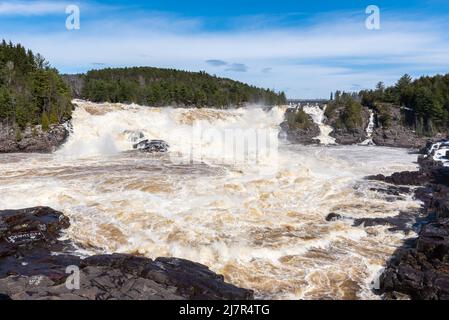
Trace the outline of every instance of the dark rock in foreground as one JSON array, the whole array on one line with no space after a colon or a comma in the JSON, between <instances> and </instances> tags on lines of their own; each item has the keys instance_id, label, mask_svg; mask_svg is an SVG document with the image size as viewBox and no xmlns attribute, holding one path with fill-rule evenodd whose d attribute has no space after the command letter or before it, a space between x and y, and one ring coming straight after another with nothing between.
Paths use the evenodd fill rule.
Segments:
<instances>
[{"instance_id":1,"label":"dark rock in foreground","mask_svg":"<svg viewBox=\"0 0 449 320\"><path fill-rule=\"evenodd\" d=\"M25 129L23 132L19 132L14 128L10 126L2 126L0 123L0 153L49 153L54 151L65 142L69 135L68 131L64 125L54 125L46 132L44 131L38 126L33 129L29 128Z\"/></svg>"},{"instance_id":2,"label":"dark rock in foreground","mask_svg":"<svg viewBox=\"0 0 449 320\"><path fill-rule=\"evenodd\" d=\"M389 263L388 267L382 275L380 279L381 288L382 292L392 293L397 292L404 293L415 299L434 300L439 299L449 300L449 220L430 223L424 226L421 231L415 245L408 249L402 249Z\"/></svg>"},{"instance_id":3,"label":"dark rock in foreground","mask_svg":"<svg viewBox=\"0 0 449 320\"><path fill-rule=\"evenodd\" d=\"M61 230L69 227L69 220L61 213L46 207L38 207L29 209L0 211L0 299L71 299L104 300L108 299L139 300L162 299L223 299L236 300L253 298L253 292L225 283L223 277L212 272L206 266L186 260L173 258L158 258L154 260L130 255L120 254L94 256L83 259L72 254L73 246L71 242L58 240ZM65 285L73 272L72 265L79 270L80 285L79 289L70 289Z\"/></svg>"}]
</instances>

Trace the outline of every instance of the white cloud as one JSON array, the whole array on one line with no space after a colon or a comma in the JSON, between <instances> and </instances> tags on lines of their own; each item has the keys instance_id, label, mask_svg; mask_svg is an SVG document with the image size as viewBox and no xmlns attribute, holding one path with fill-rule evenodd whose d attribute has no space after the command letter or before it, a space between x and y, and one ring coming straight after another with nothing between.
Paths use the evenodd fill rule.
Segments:
<instances>
[{"instance_id":1,"label":"white cloud","mask_svg":"<svg viewBox=\"0 0 449 320\"><path fill-rule=\"evenodd\" d=\"M62 2L38 1L2 1L0 4L0 15L19 15L28 16L37 15L60 14L64 14L67 3Z\"/></svg>"},{"instance_id":2,"label":"white cloud","mask_svg":"<svg viewBox=\"0 0 449 320\"><path fill-rule=\"evenodd\" d=\"M110 66L148 65L179 68L187 70L202 70L272 88L287 90L291 97L327 97L330 90L341 89L350 90L355 82L363 87L371 87L378 81L392 82L403 73L449 70L449 42L445 33L447 23L430 17L420 20L419 24L397 17L383 17L381 31L370 31L364 28L364 16L347 19L330 18L306 27L251 30L203 31L202 21L157 13L144 18L134 19L129 18L83 21L81 30L73 32L45 32L35 34L15 32L7 36L46 56L51 63L64 71L83 71L91 66L92 61L100 61ZM238 63L245 66L247 72L239 72L231 68L218 69L207 62L213 59ZM262 71L271 68L269 73Z\"/></svg>"}]
</instances>

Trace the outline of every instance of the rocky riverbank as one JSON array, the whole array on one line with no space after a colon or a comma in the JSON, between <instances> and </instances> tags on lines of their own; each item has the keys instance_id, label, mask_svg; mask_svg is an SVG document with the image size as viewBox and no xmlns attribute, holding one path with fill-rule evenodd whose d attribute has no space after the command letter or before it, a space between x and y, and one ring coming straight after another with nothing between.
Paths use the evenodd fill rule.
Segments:
<instances>
[{"instance_id":1,"label":"rocky riverbank","mask_svg":"<svg viewBox=\"0 0 449 320\"><path fill-rule=\"evenodd\" d=\"M395 147L402 148L419 149L424 148L429 140L435 142L445 138L445 134L436 134L432 137L419 135L411 128L404 125L405 120L400 107L388 107L388 126L382 123L382 114L376 113L376 126L375 126L372 139L375 144L379 146Z\"/></svg>"},{"instance_id":2,"label":"rocky riverbank","mask_svg":"<svg viewBox=\"0 0 449 320\"><path fill-rule=\"evenodd\" d=\"M425 155L419 157L420 170L415 172L400 172L387 177L381 175L370 178L383 181L392 185L409 186L416 186L415 197L423 202L421 215L416 218L414 227L418 232L418 237L407 242L400 248L394 254L380 278L380 288L379 292L385 299L395 299L404 295L410 298L430 300L440 299L449 300L449 167L443 166L443 162L434 160L434 154L439 150L432 150L429 144Z\"/></svg>"},{"instance_id":3,"label":"rocky riverbank","mask_svg":"<svg viewBox=\"0 0 449 320\"><path fill-rule=\"evenodd\" d=\"M62 300L72 299L81 300L101 300L118 299L122 300L187 299L224 299L228 300L253 299L253 292L224 282L223 276L216 274L203 265L182 259L172 258L158 258L154 260L142 257L122 254L104 255L93 256L83 259L74 253L74 245L70 240L60 240L61 231L70 226L69 219L60 212L47 207L38 207L29 209L0 211L0 299L27 300ZM78 290L67 284L76 285L76 278L72 278L74 270L79 270L80 285Z\"/></svg>"},{"instance_id":4,"label":"rocky riverbank","mask_svg":"<svg viewBox=\"0 0 449 320\"><path fill-rule=\"evenodd\" d=\"M20 131L18 129L11 126L0 124L0 153L49 153L55 150L67 140L69 133L65 125L52 125L47 132L43 130L40 125L33 128L28 127L24 130Z\"/></svg>"}]
</instances>

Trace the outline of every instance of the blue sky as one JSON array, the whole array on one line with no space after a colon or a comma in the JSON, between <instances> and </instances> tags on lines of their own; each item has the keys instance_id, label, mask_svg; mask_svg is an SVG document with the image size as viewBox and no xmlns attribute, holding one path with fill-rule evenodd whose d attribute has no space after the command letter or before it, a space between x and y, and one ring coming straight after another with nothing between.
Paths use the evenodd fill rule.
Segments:
<instances>
[{"instance_id":1,"label":"blue sky","mask_svg":"<svg viewBox=\"0 0 449 320\"><path fill-rule=\"evenodd\" d=\"M415 77L449 72L449 0L369 1L302 0L290 1L243 0L211 1L197 0L109 1L0 1L0 37L20 43L42 54L61 72L82 72L94 68L121 66L152 66L176 68L194 71L204 70L212 74L228 77L256 85L285 91L290 98L311 98L328 97L331 91L339 89L349 91L372 88L379 80L391 85L406 72ZM80 7L81 29L69 31L65 28L66 17L65 7L73 3ZM368 30L365 26L366 15L365 10L368 5L376 5L380 8L381 30Z\"/></svg>"}]
</instances>

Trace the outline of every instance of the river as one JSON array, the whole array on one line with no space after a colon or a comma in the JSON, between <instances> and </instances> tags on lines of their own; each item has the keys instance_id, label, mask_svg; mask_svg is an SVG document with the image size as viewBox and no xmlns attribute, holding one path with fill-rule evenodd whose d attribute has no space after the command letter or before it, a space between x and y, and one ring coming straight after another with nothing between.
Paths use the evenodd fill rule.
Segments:
<instances>
[{"instance_id":1,"label":"river","mask_svg":"<svg viewBox=\"0 0 449 320\"><path fill-rule=\"evenodd\" d=\"M118 104L97 104L76 100L71 137L55 154L18 154L0 155L0 209L13 209L44 205L64 212L71 220L71 226L64 235L77 243L79 255L117 252L143 255L148 257L173 256L188 259L205 264L233 284L255 290L256 297L267 299L377 299L371 289L387 260L406 237L402 232L390 232L386 226L352 227L353 219L358 218L395 216L402 211L415 210L421 205L410 196L394 201L371 189L375 183L363 179L367 175L417 169L416 156L405 150L372 146L307 146L292 145L277 138L285 110L281 108L264 109L253 106L246 109L228 110L156 108ZM169 154L148 154L133 150L133 144L142 138L163 139L171 145ZM348 218L335 222L326 222L325 217L333 211ZM249 132L241 144L246 155L237 155L239 138ZM251 145L251 131L258 137L256 147ZM220 134L229 138L230 144Z\"/></svg>"}]
</instances>

